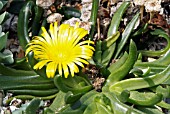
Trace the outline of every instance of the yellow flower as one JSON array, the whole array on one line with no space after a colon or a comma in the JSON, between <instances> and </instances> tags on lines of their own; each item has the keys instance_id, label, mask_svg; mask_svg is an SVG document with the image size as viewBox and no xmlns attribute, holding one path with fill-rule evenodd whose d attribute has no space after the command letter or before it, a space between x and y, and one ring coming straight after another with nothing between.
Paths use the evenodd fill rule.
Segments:
<instances>
[{"instance_id":1,"label":"yellow flower","mask_svg":"<svg viewBox=\"0 0 170 114\"><path fill-rule=\"evenodd\" d=\"M48 78L53 78L58 68L58 72L62 77L63 73L66 79L70 73L74 77L74 73L78 73L79 71L78 65L79 66L84 67L84 64L88 64L87 60L91 58L95 49L91 46L90 45L95 43L92 41L88 40L82 41L82 39L86 34L87 36L88 31L82 28L79 28L78 22L75 27L73 27L67 24L62 24L59 28L57 22L50 24L49 34L44 27L41 28L43 32L42 32L41 36L35 36L27 46L26 54L27 56L28 52L32 51L34 52L34 56L39 62L32 68L36 69L40 69L44 66L46 65L46 73Z\"/></svg>"}]
</instances>

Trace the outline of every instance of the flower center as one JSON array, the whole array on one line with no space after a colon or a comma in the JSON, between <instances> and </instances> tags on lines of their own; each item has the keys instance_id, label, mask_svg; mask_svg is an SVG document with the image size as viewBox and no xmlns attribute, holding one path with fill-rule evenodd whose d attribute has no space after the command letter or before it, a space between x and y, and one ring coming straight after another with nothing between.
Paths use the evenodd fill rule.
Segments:
<instances>
[{"instance_id":1,"label":"flower center","mask_svg":"<svg viewBox=\"0 0 170 114\"><path fill-rule=\"evenodd\" d=\"M59 49L61 50L57 49L59 50L55 49L57 50L50 50L48 53L49 59L58 63L58 62L62 62L60 63L68 61L70 57L70 54L68 48L67 50Z\"/></svg>"},{"instance_id":2,"label":"flower center","mask_svg":"<svg viewBox=\"0 0 170 114\"><path fill-rule=\"evenodd\" d=\"M56 59L57 57L57 61L61 61L62 62L67 61L65 60L69 57L68 56L66 53L60 52L61 53L56 53L57 55Z\"/></svg>"}]
</instances>

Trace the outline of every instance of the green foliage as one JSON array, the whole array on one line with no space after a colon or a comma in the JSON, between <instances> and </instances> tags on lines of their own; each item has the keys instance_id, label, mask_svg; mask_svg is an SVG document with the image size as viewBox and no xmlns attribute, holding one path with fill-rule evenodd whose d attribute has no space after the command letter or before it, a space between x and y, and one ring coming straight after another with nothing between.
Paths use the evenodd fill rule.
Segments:
<instances>
[{"instance_id":1,"label":"green foliage","mask_svg":"<svg viewBox=\"0 0 170 114\"><path fill-rule=\"evenodd\" d=\"M14 114L35 114L38 108L43 105L43 101L39 100L41 99L35 98L33 99L29 102L21 106L22 107L17 110L12 113Z\"/></svg>"},{"instance_id":2,"label":"green foliage","mask_svg":"<svg viewBox=\"0 0 170 114\"><path fill-rule=\"evenodd\" d=\"M57 75L56 77L55 75L54 81L54 85L55 83L56 87L60 89L61 91L66 92L70 91L74 93L75 94L82 93L82 94L87 92L91 90L92 88L92 86L84 77L76 76L73 78L70 76L67 78L63 78L59 75Z\"/></svg>"},{"instance_id":3,"label":"green foliage","mask_svg":"<svg viewBox=\"0 0 170 114\"><path fill-rule=\"evenodd\" d=\"M58 12L63 15L64 15L65 20L66 19L69 19L73 17L80 18L81 14L80 11L75 8L71 7L70 7L65 6L61 7L61 9L58 9Z\"/></svg>"},{"instance_id":4,"label":"green foliage","mask_svg":"<svg viewBox=\"0 0 170 114\"><path fill-rule=\"evenodd\" d=\"M8 36L8 32L6 33L5 34L2 30L2 28L1 24L3 24L4 20L5 22L8 16L8 14L9 13L5 12L1 14L0 15L0 42L1 40L0 45L0 51L5 48L7 41Z\"/></svg>"},{"instance_id":5,"label":"green foliage","mask_svg":"<svg viewBox=\"0 0 170 114\"><path fill-rule=\"evenodd\" d=\"M1 14L0 17L0 63L8 64L12 64L14 61L12 52L9 50L4 50L6 46L7 42L7 40L9 33L8 32L6 33L2 31L2 27L1 24L2 24L7 20L8 16L8 12L5 12ZM2 3L1 1L0 3Z\"/></svg>"},{"instance_id":6,"label":"green foliage","mask_svg":"<svg viewBox=\"0 0 170 114\"><path fill-rule=\"evenodd\" d=\"M3 4L1 0L0 3L0 11L3 7Z\"/></svg>"},{"instance_id":7,"label":"green foliage","mask_svg":"<svg viewBox=\"0 0 170 114\"><path fill-rule=\"evenodd\" d=\"M8 31L6 34L3 32L2 31L2 26L0 24L0 41L1 39L0 46L0 51L5 48L7 41L8 35Z\"/></svg>"},{"instance_id":8,"label":"green foliage","mask_svg":"<svg viewBox=\"0 0 170 114\"><path fill-rule=\"evenodd\" d=\"M163 38L167 41L167 45L164 49L155 51L149 51L143 50L139 50L140 53L142 53L142 55L147 56L154 56L152 57L157 56L158 56L162 54L165 54L170 48L170 39L167 33L161 29L157 29L155 30L150 32L150 34L154 37L160 38L159 37Z\"/></svg>"},{"instance_id":9,"label":"green foliage","mask_svg":"<svg viewBox=\"0 0 170 114\"><path fill-rule=\"evenodd\" d=\"M0 54L0 62L6 64L10 64L14 63L13 53L9 50L5 50L1 53Z\"/></svg>"},{"instance_id":10,"label":"green foliage","mask_svg":"<svg viewBox=\"0 0 170 114\"><path fill-rule=\"evenodd\" d=\"M8 1L3 0L1 1L0 2L0 12L2 8L6 5Z\"/></svg>"},{"instance_id":11,"label":"green foliage","mask_svg":"<svg viewBox=\"0 0 170 114\"><path fill-rule=\"evenodd\" d=\"M0 17L0 24L2 24L6 19L8 13L6 12L5 12L1 14Z\"/></svg>"},{"instance_id":12,"label":"green foliage","mask_svg":"<svg viewBox=\"0 0 170 114\"><path fill-rule=\"evenodd\" d=\"M2 28L0 25L0 90L5 90L5 92L11 92L15 95L7 101L7 105L11 101L13 97L19 98L24 100L27 99L32 99L30 103L27 103L13 113L18 114L22 113L27 114L35 113L38 108L42 106L43 101L41 100L51 99L52 104L44 109L44 114L52 114L56 113L63 114L95 114L93 113L102 114L141 114L146 113L151 114L164 113L158 109L163 108L170 109L170 104L165 103L162 99L170 98L170 56L170 38L166 32L159 28L154 30L148 30L148 23L144 24L141 28L134 30L134 27L139 17L139 13L136 14L124 29L122 33L118 31L122 16L125 12L130 4L130 2L123 2L112 18L112 21L108 30L107 37L105 40L97 40L95 43L95 52L93 58L95 67L99 69L98 75L105 77L105 82L102 86L102 92L95 91L92 85L92 81L87 76L84 72L81 72L74 77L69 76L67 79L60 76L56 73L55 79L50 79L46 78L46 66L41 69L33 70L33 67L37 62L34 57L34 53L30 52L27 56L27 61L25 57L20 60L14 60L13 55L10 51L5 49L6 43L7 43L8 33L2 32ZM18 30L18 36L20 43L24 50L31 39L29 35L30 31L35 35L41 32L40 28L42 25L46 27L46 18L42 17L43 9L36 6L35 1L30 0L26 2L14 0L11 9L7 10L12 11L14 7L18 7L17 11L12 13L19 13ZM167 42L167 46L162 50L154 51L156 52L145 50L138 50L138 46L135 38L143 34L148 32L150 37L159 37L164 38ZM98 1L93 1L93 9L91 19L92 23L92 29L90 33L89 39L93 38L95 31ZM69 7L62 7L60 10L66 18L76 17L80 17L80 12L73 8ZM161 57L153 62L142 62L142 56L155 56ZM6 19L7 12L3 12L0 17L0 24L2 24ZM4 8L4 3L0 1L0 9ZM27 70L20 67L13 67L20 65L29 69ZM115 63L111 63L112 59L116 61ZM21 6L17 5L18 2Z\"/></svg>"}]
</instances>

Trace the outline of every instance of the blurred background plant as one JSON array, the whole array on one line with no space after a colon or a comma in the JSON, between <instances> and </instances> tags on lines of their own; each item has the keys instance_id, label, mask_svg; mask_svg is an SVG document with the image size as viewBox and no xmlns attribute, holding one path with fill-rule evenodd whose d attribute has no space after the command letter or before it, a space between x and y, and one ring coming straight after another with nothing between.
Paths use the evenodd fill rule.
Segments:
<instances>
[{"instance_id":1,"label":"blurred background plant","mask_svg":"<svg viewBox=\"0 0 170 114\"><path fill-rule=\"evenodd\" d=\"M170 40L169 10L167 6L170 2L166 1L150 0L135 1L103 0L25 0L0 0L0 69L1 113L12 113L17 114L21 113L32 114L37 113L52 114L56 113L67 114L91 114L95 113L108 114L144 113L155 114L168 113L170 106L167 101L170 96L170 50ZM79 27L86 29L89 34L81 40L91 40L95 42L95 51L92 58L88 62L90 63L83 68L79 67L79 71L74 77L68 76L68 78L61 77L57 72L54 78L47 78L46 73L46 66L37 70L33 69L34 65L38 62L31 51L25 58L26 45L31 41L33 36L41 35L42 32L41 27L45 27L48 31L50 23L57 22L60 24L64 23L73 26L79 21Z\"/></svg>"}]
</instances>

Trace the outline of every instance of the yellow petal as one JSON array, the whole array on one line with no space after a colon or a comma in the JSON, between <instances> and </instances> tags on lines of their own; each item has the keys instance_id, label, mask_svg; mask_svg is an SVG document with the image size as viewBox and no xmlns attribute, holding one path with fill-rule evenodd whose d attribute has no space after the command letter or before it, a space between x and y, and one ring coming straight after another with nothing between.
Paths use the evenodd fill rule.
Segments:
<instances>
[{"instance_id":1,"label":"yellow petal","mask_svg":"<svg viewBox=\"0 0 170 114\"><path fill-rule=\"evenodd\" d=\"M83 66L82 62L75 60L73 61L78 65L82 67L84 67L84 64Z\"/></svg>"},{"instance_id":2,"label":"yellow petal","mask_svg":"<svg viewBox=\"0 0 170 114\"><path fill-rule=\"evenodd\" d=\"M75 60L79 61L85 64L90 64L85 60L80 58L76 58Z\"/></svg>"},{"instance_id":3,"label":"yellow petal","mask_svg":"<svg viewBox=\"0 0 170 114\"><path fill-rule=\"evenodd\" d=\"M95 51L94 47L93 47L89 45L84 45L80 47L83 47L87 49L89 49Z\"/></svg>"},{"instance_id":4,"label":"yellow petal","mask_svg":"<svg viewBox=\"0 0 170 114\"><path fill-rule=\"evenodd\" d=\"M79 26L79 22L76 22L74 29L78 28Z\"/></svg>"},{"instance_id":5,"label":"yellow petal","mask_svg":"<svg viewBox=\"0 0 170 114\"><path fill-rule=\"evenodd\" d=\"M79 36L80 34L81 36L81 32L82 34L85 29L81 28L76 28L78 29L75 29L73 34L72 37L73 35L72 40L75 42ZM82 38L84 37L79 37ZM80 40L79 38L78 41Z\"/></svg>"},{"instance_id":6,"label":"yellow petal","mask_svg":"<svg viewBox=\"0 0 170 114\"><path fill-rule=\"evenodd\" d=\"M83 41L79 43L77 44L79 45L90 44L94 44L94 41L86 40L87 41Z\"/></svg>"},{"instance_id":7,"label":"yellow petal","mask_svg":"<svg viewBox=\"0 0 170 114\"><path fill-rule=\"evenodd\" d=\"M62 76L62 66L60 62L58 65L58 71L61 76Z\"/></svg>"},{"instance_id":8,"label":"yellow petal","mask_svg":"<svg viewBox=\"0 0 170 114\"><path fill-rule=\"evenodd\" d=\"M69 28L68 41L71 41L72 40L72 36L74 32L74 29L71 25Z\"/></svg>"},{"instance_id":9,"label":"yellow petal","mask_svg":"<svg viewBox=\"0 0 170 114\"><path fill-rule=\"evenodd\" d=\"M67 65L64 63L62 63L64 74L65 78L67 78L69 74L69 71Z\"/></svg>"},{"instance_id":10,"label":"yellow petal","mask_svg":"<svg viewBox=\"0 0 170 114\"><path fill-rule=\"evenodd\" d=\"M46 73L48 78L53 78L55 74L57 66L57 64L55 62L51 62L47 64Z\"/></svg>"},{"instance_id":11,"label":"yellow petal","mask_svg":"<svg viewBox=\"0 0 170 114\"><path fill-rule=\"evenodd\" d=\"M54 25L54 35L56 39L58 36L57 37L58 33L58 22L55 22Z\"/></svg>"},{"instance_id":12,"label":"yellow petal","mask_svg":"<svg viewBox=\"0 0 170 114\"><path fill-rule=\"evenodd\" d=\"M50 30L49 30L51 37L53 40L54 41L55 40L54 31L53 23L51 23L50 26Z\"/></svg>"},{"instance_id":13,"label":"yellow petal","mask_svg":"<svg viewBox=\"0 0 170 114\"><path fill-rule=\"evenodd\" d=\"M41 35L44 37L42 38L46 38L45 39L48 43L52 43L51 40L51 39L50 35L49 35L44 27L41 28L43 32Z\"/></svg>"},{"instance_id":14,"label":"yellow petal","mask_svg":"<svg viewBox=\"0 0 170 114\"><path fill-rule=\"evenodd\" d=\"M61 44L64 40L65 42L65 40L68 36L68 31L69 25L67 24L62 24L60 27L58 35L58 40Z\"/></svg>"},{"instance_id":15,"label":"yellow petal","mask_svg":"<svg viewBox=\"0 0 170 114\"><path fill-rule=\"evenodd\" d=\"M87 36L88 31L84 30L86 29L81 29L80 33L73 44L74 45L76 45L86 34Z\"/></svg>"},{"instance_id":16,"label":"yellow petal","mask_svg":"<svg viewBox=\"0 0 170 114\"><path fill-rule=\"evenodd\" d=\"M74 63L69 63L67 64L70 70L72 78L74 75Z\"/></svg>"},{"instance_id":17,"label":"yellow petal","mask_svg":"<svg viewBox=\"0 0 170 114\"><path fill-rule=\"evenodd\" d=\"M70 69L71 75L74 76L74 72L77 73L79 72L79 70L77 66L78 65L74 65L76 64L72 62L70 63L68 63L68 65Z\"/></svg>"},{"instance_id":18,"label":"yellow petal","mask_svg":"<svg viewBox=\"0 0 170 114\"><path fill-rule=\"evenodd\" d=\"M46 63L50 61L48 60L43 60L39 62L32 68L36 69L40 69L46 64L48 64Z\"/></svg>"},{"instance_id":19,"label":"yellow petal","mask_svg":"<svg viewBox=\"0 0 170 114\"><path fill-rule=\"evenodd\" d=\"M73 64L73 68L75 73L78 73L79 71L79 69L76 64Z\"/></svg>"}]
</instances>

